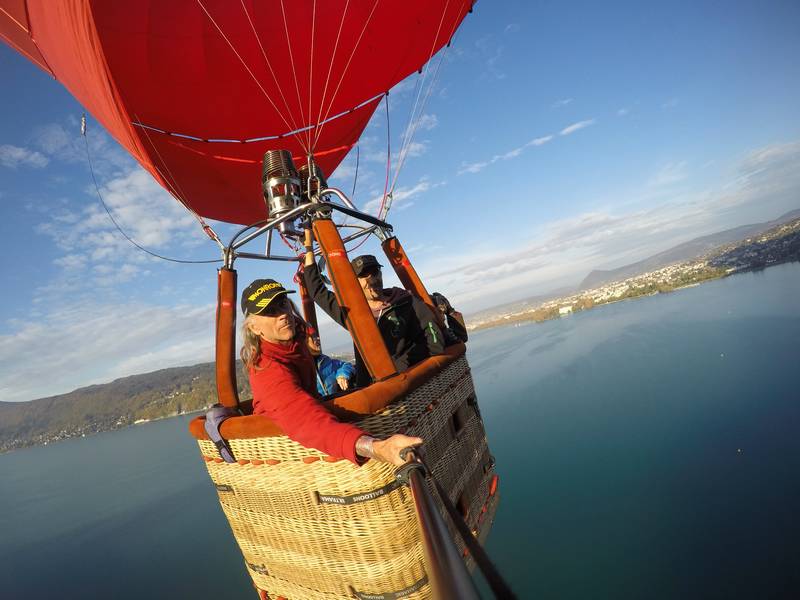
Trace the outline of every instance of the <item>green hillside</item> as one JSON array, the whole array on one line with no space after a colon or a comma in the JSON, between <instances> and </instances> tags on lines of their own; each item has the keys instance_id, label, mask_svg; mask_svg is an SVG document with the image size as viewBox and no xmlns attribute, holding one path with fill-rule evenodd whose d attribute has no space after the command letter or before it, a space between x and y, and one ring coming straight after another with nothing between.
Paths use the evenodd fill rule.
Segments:
<instances>
[{"instance_id":1,"label":"green hillside","mask_svg":"<svg viewBox=\"0 0 800 600\"><path fill-rule=\"evenodd\" d=\"M57 441L63 439L126 427L140 420L150 420L200 410L216 402L214 364L207 363L193 366L172 368L121 378L110 383L82 388L66 394L20 403L0 402L0 452ZM249 383L239 370L240 395L242 399L249 398Z\"/></svg>"}]
</instances>

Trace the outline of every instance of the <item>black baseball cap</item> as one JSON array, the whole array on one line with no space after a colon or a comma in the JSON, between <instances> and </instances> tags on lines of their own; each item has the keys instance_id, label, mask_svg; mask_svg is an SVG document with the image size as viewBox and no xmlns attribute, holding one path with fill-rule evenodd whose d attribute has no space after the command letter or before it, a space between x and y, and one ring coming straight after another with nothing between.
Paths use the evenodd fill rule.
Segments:
<instances>
[{"instance_id":1,"label":"black baseball cap","mask_svg":"<svg viewBox=\"0 0 800 600\"><path fill-rule=\"evenodd\" d=\"M370 270L368 269L376 268L380 269L382 266L373 255L362 255L355 258L351 261L351 265L357 277L361 277L364 272Z\"/></svg>"},{"instance_id":2,"label":"black baseball cap","mask_svg":"<svg viewBox=\"0 0 800 600\"><path fill-rule=\"evenodd\" d=\"M276 297L290 293L294 293L294 290L287 290L279 283L272 279L257 279L245 288L242 294L241 301L241 308L244 315L253 314L257 315L261 314Z\"/></svg>"}]
</instances>

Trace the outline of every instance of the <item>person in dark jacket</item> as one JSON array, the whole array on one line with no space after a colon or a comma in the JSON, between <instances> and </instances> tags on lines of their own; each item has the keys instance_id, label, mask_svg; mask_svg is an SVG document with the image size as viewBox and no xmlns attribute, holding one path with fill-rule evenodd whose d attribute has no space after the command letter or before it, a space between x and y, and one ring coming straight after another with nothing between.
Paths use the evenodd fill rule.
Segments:
<instances>
[{"instance_id":1,"label":"person in dark jacket","mask_svg":"<svg viewBox=\"0 0 800 600\"><path fill-rule=\"evenodd\" d=\"M250 284L243 292L241 306L244 313L242 359L249 376L253 395L253 413L269 417L293 440L307 447L314 448L334 457L345 458L359 465L367 457L400 466L406 462L398 455L402 449L423 443L420 438L396 434L382 440L373 438L354 425L340 422L319 403L316 392L314 363L306 343L305 326L296 309L286 296L289 292L279 283L270 279L259 279Z\"/></svg>"},{"instance_id":2,"label":"person in dark jacket","mask_svg":"<svg viewBox=\"0 0 800 600\"><path fill-rule=\"evenodd\" d=\"M373 255L362 255L353 259L351 263L396 369L400 372L428 357L444 353L444 336L430 308L407 291L396 287L383 288L381 266ZM304 278L309 294L320 308L339 324L346 328L344 315L333 292L326 287L318 270L311 247L310 232L306 232L306 256L304 266ZM362 359L355 350L356 382L358 386L370 385L371 379Z\"/></svg>"},{"instance_id":3,"label":"person in dark jacket","mask_svg":"<svg viewBox=\"0 0 800 600\"><path fill-rule=\"evenodd\" d=\"M316 379L317 391L321 396L325 396L348 390L350 386L350 382L355 373L355 368L351 363L334 358L322 353L320 343L319 335L313 327L309 327L307 333L308 347L316 365Z\"/></svg>"},{"instance_id":4,"label":"person in dark jacket","mask_svg":"<svg viewBox=\"0 0 800 600\"><path fill-rule=\"evenodd\" d=\"M468 333L466 327L464 318L461 312L455 310L445 296L438 292L432 292L431 297L434 304L442 315L446 328L453 336L457 341L465 343L468 341Z\"/></svg>"}]
</instances>

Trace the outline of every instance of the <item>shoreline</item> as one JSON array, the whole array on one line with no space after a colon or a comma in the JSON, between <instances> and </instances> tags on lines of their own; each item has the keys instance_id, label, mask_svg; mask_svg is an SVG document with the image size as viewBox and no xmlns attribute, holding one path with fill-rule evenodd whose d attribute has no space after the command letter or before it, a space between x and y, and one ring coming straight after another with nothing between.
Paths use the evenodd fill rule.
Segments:
<instances>
[{"instance_id":1,"label":"shoreline","mask_svg":"<svg viewBox=\"0 0 800 600\"><path fill-rule=\"evenodd\" d=\"M534 308L509 315L504 315L468 328L469 333L500 327L528 323L539 323L565 317L575 313L588 311L594 308L630 300L670 293L699 286L707 282L720 280L736 275L764 270L774 266L799 262L797 258L764 265L737 269L733 271L722 271L710 276L706 276L699 280L676 286L665 286L661 289L609 298L608 300L581 305L577 302L571 305L571 309L567 312L562 314L558 312L557 306L566 304L576 296L571 296L551 300ZM590 294L593 290L587 290L584 294ZM625 282L614 282L618 284Z\"/></svg>"}]
</instances>

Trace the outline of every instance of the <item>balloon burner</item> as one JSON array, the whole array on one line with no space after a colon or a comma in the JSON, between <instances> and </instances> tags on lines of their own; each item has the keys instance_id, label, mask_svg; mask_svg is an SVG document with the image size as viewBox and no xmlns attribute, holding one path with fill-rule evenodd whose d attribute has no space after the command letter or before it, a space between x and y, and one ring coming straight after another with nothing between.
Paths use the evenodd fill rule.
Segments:
<instances>
[{"instance_id":1,"label":"balloon burner","mask_svg":"<svg viewBox=\"0 0 800 600\"><path fill-rule=\"evenodd\" d=\"M278 218L295 208L301 203L302 199L301 177L294 163L290 152L286 150L271 150L264 153L262 176L263 194L267 207L270 220ZM278 225L280 231L285 235L295 236L299 235L292 221L286 221Z\"/></svg>"}]
</instances>

